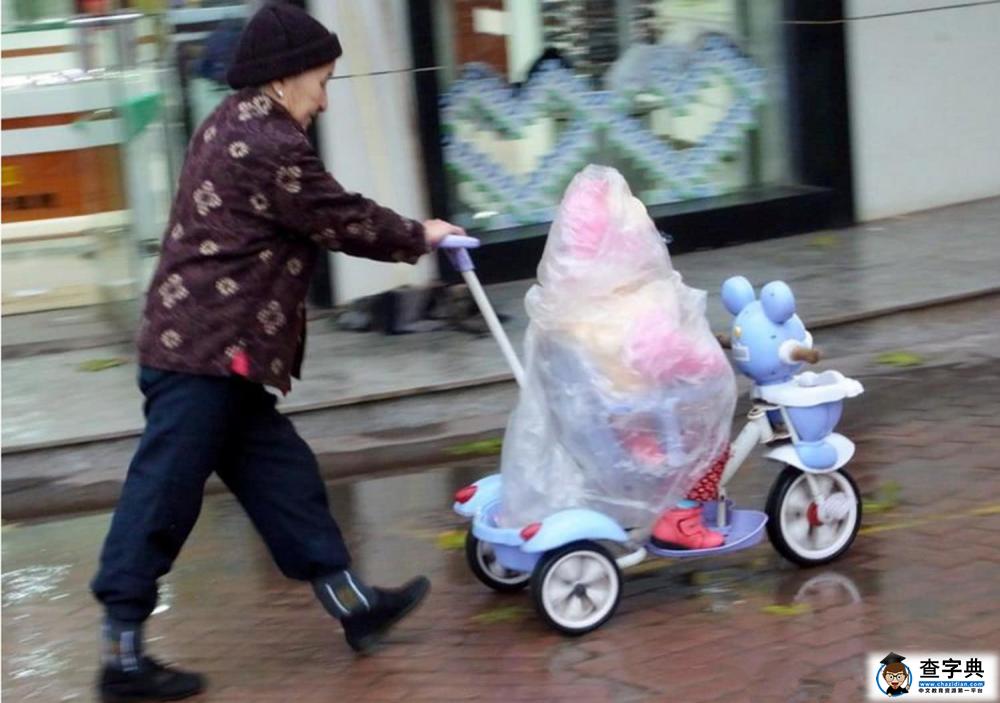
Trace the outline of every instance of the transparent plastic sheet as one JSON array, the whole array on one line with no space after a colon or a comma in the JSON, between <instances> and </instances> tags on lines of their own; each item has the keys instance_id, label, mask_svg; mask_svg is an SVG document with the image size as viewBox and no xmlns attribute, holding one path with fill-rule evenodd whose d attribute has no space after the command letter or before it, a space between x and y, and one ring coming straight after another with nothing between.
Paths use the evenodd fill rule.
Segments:
<instances>
[{"instance_id":1,"label":"transparent plastic sheet","mask_svg":"<svg viewBox=\"0 0 1000 703\"><path fill-rule=\"evenodd\" d=\"M589 165L570 183L549 234L536 282L525 298L530 322L524 349L526 382L507 428L501 460L503 499L502 524L513 527L536 521L564 508L589 507L607 514L626 527L647 527L665 509L681 499L727 445L736 397L735 375L705 320L706 293L684 285L652 220L617 170Z\"/></svg>"}]
</instances>

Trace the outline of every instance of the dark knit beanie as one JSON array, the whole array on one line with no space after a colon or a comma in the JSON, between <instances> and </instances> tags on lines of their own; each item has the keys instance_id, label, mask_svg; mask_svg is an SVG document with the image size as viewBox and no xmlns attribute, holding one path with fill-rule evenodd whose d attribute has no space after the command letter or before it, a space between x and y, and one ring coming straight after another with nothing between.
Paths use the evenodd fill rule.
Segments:
<instances>
[{"instance_id":1,"label":"dark knit beanie","mask_svg":"<svg viewBox=\"0 0 1000 703\"><path fill-rule=\"evenodd\" d=\"M343 53L337 36L303 10L291 4L275 2L265 6L252 17L243 30L235 55L226 76L229 85L235 89L265 84L271 81L292 76L333 61Z\"/></svg>"}]
</instances>

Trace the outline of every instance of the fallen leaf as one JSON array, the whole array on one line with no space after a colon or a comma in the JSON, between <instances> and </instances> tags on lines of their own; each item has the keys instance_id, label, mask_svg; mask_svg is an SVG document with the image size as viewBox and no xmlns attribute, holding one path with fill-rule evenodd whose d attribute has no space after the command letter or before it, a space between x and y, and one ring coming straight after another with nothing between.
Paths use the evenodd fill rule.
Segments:
<instances>
[{"instance_id":1,"label":"fallen leaf","mask_svg":"<svg viewBox=\"0 0 1000 703\"><path fill-rule=\"evenodd\" d=\"M77 370L84 372L96 372L120 366L126 364L128 360L121 358L108 358L106 359L94 359L85 361L78 365Z\"/></svg>"},{"instance_id":2,"label":"fallen leaf","mask_svg":"<svg viewBox=\"0 0 1000 703\"><path fill-rule=\"evenodd\" d=\"M503 439L497 438L472 442L456 445L445 450L449 454L456 456L491 456L500 454Z\"/></svg>"},{"instance_id":3,"label":"fallen leaf","mask_svg":"<svg viewBox=\"0 0 1000 703\"><path fill-rule=\"evenodd\" d=\"M874 500L868 501L867 500L862 502L863 511L866 515L875 514L891 511L896 505L886 502Z\"/></svg>"},{"instance_id":4,"label":"fallen leaf","mask_svg":"<svg viewBox=\"0 0 1000 703\"><path fill-rule=\"evenodd\" d=\"M908 367L919 366L924 363L924 358L914 353L903 351L894 351L881 354L877 357L878 364L900 367Z\"/></svg>"},{"instance_id":5,"label":"fallen leaf","mask_svg":"<svg viewBox=\"0 0 1000 703\"><path fill-rule=\"evenodd\" d=\"M466 537L466 531L462 530L450 530L437 535L436 544L439 549L447 551L454 550L459 550L464 548Z\"/></svg>"},{"instance_id":6,"label":"fallen leaf","mask_svg":"<svg viewBox=\"0 0 1000 703\"><path fill-rule=\"evenodd\" d=\"M773 615L790 617L802 615L808 613L811 609L807 604L801 603L788 605L774 604L766 606L762 608L763 612Z\"/></svg>"},{"instance_id":7,"label":"fallen leaf","mask_svg":"<svg viewBox=\"0 0 1000 703\"><path fill-rule=\"evenodd\" d=\"M522 606L515 605L513 606L503 606L492 609L472 617L473 621L481 623L488 624L507 622L514 622L522 620L528 615L528 609Z\"/></svg>"},{"instance_id":8,"label":"fallen leaf","mask_svg":"<svg viewBox=\"0 0 1000 703\"><path fill-rule=\"evenodd\" d=\"M901 484L897 481L886 481L878 486L874 496L863 501L863 511L869 514L873 514L891 511L900 505Z\"/></svg>"},{"instance_id":9,"label":"fallen leaf","mask_svg":"<svg viewBox=\"0 0 1000 703\"><path fill-rule=\"evenodd\" d=\"M840 242L837 236L830 234L826 235L819 235L811 238L808 243L812 247L824 249L832 249L839 246Z\"/></svg>"}]
</instances>

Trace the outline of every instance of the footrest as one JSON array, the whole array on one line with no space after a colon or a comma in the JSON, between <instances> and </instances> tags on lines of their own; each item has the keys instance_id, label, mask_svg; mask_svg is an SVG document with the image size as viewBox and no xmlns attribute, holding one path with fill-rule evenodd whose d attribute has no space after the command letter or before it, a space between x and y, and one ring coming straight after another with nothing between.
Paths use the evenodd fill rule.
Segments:
<instances>
[{"instance_id":1,"label":"footrest","mask_svg":"<svg viewBox=\"0 0 1000 703\"><path fill-rule=\"evenodd\" d=\"M705 549L666 549L658 547L651 542L647 545L647 549L650 554L663 557L676 558L716 555L751 547L761 541L768 518L765 513L753 510L730 510L729 515L729 524L723 528L714 527L711 520L706 519L706 524L712 529L722 532L726 537L726 541L721 546Z\"/></svg>"}]
</instances>

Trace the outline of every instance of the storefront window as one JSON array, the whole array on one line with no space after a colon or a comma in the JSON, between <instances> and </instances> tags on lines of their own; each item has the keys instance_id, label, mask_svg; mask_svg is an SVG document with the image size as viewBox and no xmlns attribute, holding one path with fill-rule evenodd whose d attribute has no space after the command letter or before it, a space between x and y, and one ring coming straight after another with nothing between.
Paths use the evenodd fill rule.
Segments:
<instances>
[{"instance_id":1,"label":"storefront window","mask_svg":"<svg viewBox=\"0 0 1000 703\"><path fill-rule=\"evenodd\" d=\"M443 153L449 181L450 215L459 223L482 230L500 230L549 221L569 179L588 162L617 167L648 207L727 194L788 180L780 55L780 2L773 0L476 0L444 0L435 4L437 54L445 65L439 81Z\"/></svg>"},{"instance_id":2,"label":"storefront window","mask_svg":"<svg viewBox=\"0 0 1000 703\"><path fill-rule=\"evenodd\" d=\"M202 119L227 92L200 64L204 42L223 21L234 20L239 28L248 9L243 2L186 4L173 0L4 0L2 89L3 123L3 314L36 313L81 306L130 335L136 323L141 299L155 264L192 121Z\"/></svg>"}]
</instances>

